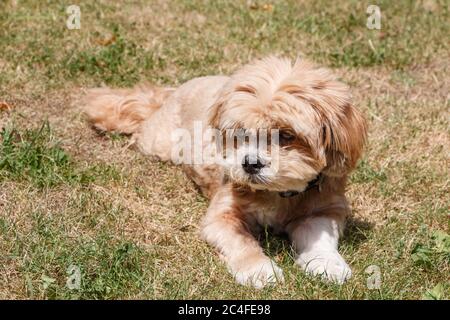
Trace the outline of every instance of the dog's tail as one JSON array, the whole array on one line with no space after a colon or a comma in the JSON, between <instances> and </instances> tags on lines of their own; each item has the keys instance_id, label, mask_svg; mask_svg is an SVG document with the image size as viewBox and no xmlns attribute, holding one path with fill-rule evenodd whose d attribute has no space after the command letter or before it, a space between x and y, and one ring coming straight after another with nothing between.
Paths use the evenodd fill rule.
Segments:
<instances>
[{"instance_id":1,"label":"dog's tail","mask_svg":"<svg viewBox=\"0 0 450 320\"><path fill-rule=\"evenodd\" d=\"M95 128L101 131L108 131L126 134L132 134L138 131L140 124L151 116L163 103L171 94L176 89L151 86L147 85L143 85L130 89L121 89L99 88L89 90L84 100L85 112L89 120Z\"/></svg>"}]
</instances>

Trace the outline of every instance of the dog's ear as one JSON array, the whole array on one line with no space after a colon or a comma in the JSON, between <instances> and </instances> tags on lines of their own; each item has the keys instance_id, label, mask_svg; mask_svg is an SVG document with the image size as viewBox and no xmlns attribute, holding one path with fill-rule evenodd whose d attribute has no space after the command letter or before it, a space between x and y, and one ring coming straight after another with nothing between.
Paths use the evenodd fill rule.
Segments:
<instances>
[{"instance_id":1,"label":"dog's ear","mask_svg":"<svg viewBox=\"0 0 450 320\"><path fill-rule=\"evenodd\" d=\"M367 127L365 119L358 109L354 108L351 104L348 103L343 106L341 110L336 116L326 120L323 126L322 135L326 156L327 164L323 172L327 175L332 176L342 176L350 172L355 166L362 153L367 134Z\"/></svg>"},{"instance_id":2,"label":"dog's ear","mask_svg":"<svg viewBox=\"0 0 450 320\"><path fill-rule=\"evenodd\" d=\"M218 128L219 123L219 119L220 115L219 114L221 107L222 103L218 100L209 108L208 113L208 123L211 127L216 128Z\"/></svg>"},{"instance_id":3,"label":"dog's ear","mask_svg":"<svg viewBox=\"0 0 450 320\"><path fill-rule=\"evenodd\" d=\"M208 121L208 125L209 125L214 128L219 128L220 124L220 118L222 110L222 106L224 105L226 101L227 95L226 93L221 93L213 105L208 109L208 113L207 117Z\"/></svg>"},{"instance_id":4,"label":"dog's ear","mask_svg":"<svg viewBox=\"0 0 450 320\"><path fill-rule=\"evenodd\" d=\"M347 86L336 78L329 70L321 68L315 68L314 65L305 60L297 60L294 66L294 78L284 86L283 90L310 104L317 113L319 120L323 127L318 142L322 144L324 148L326 159L326 166L323 170L324 175L339 177L345 175L354 168L362 152L366 137L366 122L360 111L355 108L351 103L351 95Z\"/></svg>"}]
</instances>

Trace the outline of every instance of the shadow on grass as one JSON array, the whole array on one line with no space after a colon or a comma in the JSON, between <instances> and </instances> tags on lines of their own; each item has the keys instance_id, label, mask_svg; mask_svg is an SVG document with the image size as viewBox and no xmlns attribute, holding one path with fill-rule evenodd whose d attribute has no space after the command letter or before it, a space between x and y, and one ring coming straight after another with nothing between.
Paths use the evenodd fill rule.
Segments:
<instances>
[{"instance_id":1,"label":"shadow on grass","mask_svg":"<svg viewBox=\"0 0 450 320\"><path fill-rule=\"evenodd\" d=\"M257 238L265 253L270 257L278 257L284 261L287 259L289 260L293 260L295 255L291 243L287 234L285 233L276 233L270 228L266 228L256 235L256 239Z\"/></svg>"},{"instance_id":2,"label":"shadow on grass","mask_svg":"<svg viewBox=\"0 0 450 320\"><path fill-rule=\"evenodd\" d=\"M271 257L282 255L286 253L292 258L295 254L292 248L292 245L287 234L283 233L281 234L274 233L272 229L269 228L256 235L266 254ZM340 243L355 249L361 244L365 242L368 238L370 233L374 226L374 224L362 219L351 217L347 221L344 233L340 240Z\"/></svg>"},{"instance_id":3,"label":"shadow on grass","mask_svg":"<svg viewBox=\"0 0 450 320\"><path fill-rule=\"evenodd\" d=\"M346 221L346 226L343 237L341 238L341 242L354 248L358 247L362 243L363 243L368 239L368 235L374 227L374 224L359 218L351 217Z\"/></svg>"}]
</instances>

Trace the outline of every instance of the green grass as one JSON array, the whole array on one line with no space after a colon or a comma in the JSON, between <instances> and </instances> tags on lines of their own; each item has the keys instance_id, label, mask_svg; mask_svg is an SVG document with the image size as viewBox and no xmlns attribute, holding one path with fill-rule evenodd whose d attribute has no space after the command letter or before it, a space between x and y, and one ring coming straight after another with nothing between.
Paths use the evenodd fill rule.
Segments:
<instances>
[{"instance_id":1,"label":"green grass","mask_svg":"<svg viewBox=\"0 0 450 320\"><path fill-rule=\"evenodd\" d=\"M25 0L0 2L0 99L12 107L10 111L0 109L0 298L71 299L173 299L177 298L298 299L450 299L448 164L449 138L448 62L449 10L447 1L313 1L223 1L182 0L174 1L79 1L82 15L80 31L65 28L67 1L40 1ZM283 54L295 59L299 54L331 68L352 87L355 102L369 119L370 133L365 155L350 179L348 195L354 212L339 248L353 269L353 278L343 286L332 285L307 276L294 265L294 254L287 240L264 234L260 238L265 250L284 270L286 283L277 287L255 290L237 285L215 252L199 238L199 224L208 204L179 168L147 158L128 148L128 138L116 135L99 135L89 128L82 115L79 100L83 88L105 85L128 87L143 81L177 85L195 76L229 73L247 61L268 54ZM369 4L379 4L382 16L381 30L368 30L366 9ZM381 269L382 288L373 290L367 287L367 268L374 265ZM80 288L71 290L67 285L71 265L81 271Z\"/></svg>"},{"instance_id":2,"label":"green grass","mask_svg":"<svg viewBox=\"0 0 450 320\"><path fill-rule=\"evenodd\" d=\"M71 160L69 155L63 150L53 134L48 122L44 122L38 129L26 129L22 132L12 126L4 128L0 134L0 181L11 180L23 180L33 184L39 187L53 187L58 184L65 183L71 184L75 183L84 184L94 181L100 177L107 179L118 179L118 174L113 167L103 164L81 169L77 168L75 163Z\"/></svg>"},{"instance_id":3,"label":"green grass","mask_svg":"<svg viewBox=\"0 0 450 320\"><path fill-rule=\"evenodd\" d=\"M449 9L447 1L436 1L438 9L427 10L417 1L376 1L382 11L382 30L369 30L365 27L367 16L365 11L369 3L364 1L347 1L338 6L331 6L325 1L315 1L312 5L295 1L273 1L273 10L250 9L245 1L177 1L169 2L166 9L156 1L147 5L139 2L128 5L108 3L94 5L87 2L79 3L83 17L81 30L68 30L65 26L67 1L52 1L46 2L23 1L12 10L7 0L1 6L0 21L3 53L7 58L6 74L0 77L0 83L5 84L15 80L10 78L19 66L34 70L33 77L47 80L40 85L47 87L59 87L61 83L74 82L79 84L104 82L113 85L130 85L144 79L160 82L174 82L183 81L191 77L217 72L215 66L220 63L246 60L249 55L260 56L271 53L313 56L315 61L336 67L370 67L380 65L401 69L433 60L434 55L448 51L448 43L442 40L448 36ZM106 47L100 43L113 35L116 40ZM178 69L178 74L166 73L167 69ZM234 56L224 54L230 50L235 51ZM174 19L168 12L184 18ZM41 42L42 38L55 40Z\"/></svg>"}]
</instances>

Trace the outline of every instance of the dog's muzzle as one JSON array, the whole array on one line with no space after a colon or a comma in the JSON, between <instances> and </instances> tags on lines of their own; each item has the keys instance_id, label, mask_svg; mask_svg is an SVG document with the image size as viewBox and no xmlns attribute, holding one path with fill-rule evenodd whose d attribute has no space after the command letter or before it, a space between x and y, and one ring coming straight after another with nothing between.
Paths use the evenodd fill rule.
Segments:
<instances>
[{"instance_id":1,"label":"dog's muzzle","mask_svg":"<svg viewBox=\"0 0 450 320\"><path fill-rule=\"evenodd\" d=\"M265 166L257 156L256 159L251 159L249 155L246 155L243 160L242 166L243 168L246 173L254 175L254 174L258 174L263 167L265 167Z\"/></svg>"}]
</instances>

